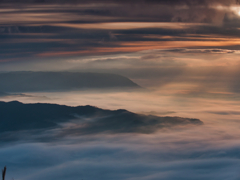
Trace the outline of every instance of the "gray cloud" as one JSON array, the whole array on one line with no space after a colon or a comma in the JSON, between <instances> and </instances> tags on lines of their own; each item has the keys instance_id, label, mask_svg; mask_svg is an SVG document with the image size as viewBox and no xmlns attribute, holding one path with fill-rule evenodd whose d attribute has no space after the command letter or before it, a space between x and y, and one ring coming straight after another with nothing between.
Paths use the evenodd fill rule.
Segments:
<instances>
[{"instance_id":1,"label":"gray cloud","mask_svg":"<svg viewBox=\"0 0 240 180\"><path fill-rule=\"evenodd\" d=\"M221 115L240 115L240 112L238 111L207 111L207 113L209 113Z\"/></svg>"},{"instance_id":2,"label":"gray cloud","mask_svg":"<svg viewBox=\"0 0 240 180\"><path fill-rule=\"evenodd\" d=\"M198 41L209 41L201 36L205 35L214 36L232 37L239 38L239 16L227 6L231 1L216 1L171 1L170 4L166 1L146 2L129 4L128 2L106 3L106 6L86 3L86 4L64 6L59 4L49 6L46 0L46 4L40 5L27 5L22 8L12 7L7 5L2 7L0 22L0 35L1 61L5 63L18 60L32 59L36 60L64 57L72 57L83 54L93 54L118 52L122 52L124 47L128 47L125 43L160 42L158 43L168 42L189 41L193 42ZM141 24L155 22L170 23L174 27L164 25L157 27L154 25L148 27L138 26L132 29L125 25L117 26L115 24L108 26L99 23L119 23L123 22L132 22ZM225 9L217 9L216 3L224 5ZM121 29L112 29L109 27L117 27ZM92 25L99 28L91 28ZM183 24L176 24L183 21ZM231 49L230 44L227 48ZM109 49L104 51L105 47ZM186 8L183 4L187 4ZM211 41L219 41L214 39ZM125 26L127 27L121 30Z\"/></svg>"},{"instance_id":3,"label":"gray cloud","mask_svg":"<svg viewBox=\"0 0 240 180\"><path fill-rule=\"evenodd\" d=\"M204 45L210 49L217 48L217 42L221 40L220 38L239 38L239 31L238 27L231 28L227 25L223 27L206 26L200 26L188 27L181 29L155 28L141 28L129 30L110 30L106 29L102 30L87 29L64 27L54 26L56 25L48 26L50 25L44 26L40 25L35 27L27 26L19 26L18 28L20 32L16 32L12 34L4 31L0 36L1 41L0 46L2 50L0 53L1 55L1 64L9 64L13 61L30 59L36 61L40 61L44 59L64 58L95 54L109 54L111 51L118 52L126 51L124 43L132 43L134 44L146 42L147 43L152 42L153 44L159 42L159 44L163 43L187 42L187 41L192 42L192 45L185 45L190 47L194 47L199 49L198 44L194 45L194 42L199 42L210 41L205 37L211 35L216 45L209 46L207 42ZM227 45L223 44L222 46L227 49L240 49L232 45ZM106 52L102 52L100 51L105 48ZM137 47L135 51L139 51Z\"/></svg>"},{"instance_id":4,"label":"gray cloud","mask_svg":"<svg viewBox=\"0 0 240 180\"><path fill-rule=\"evenodd\" d=\"M180 5L178 4L196 5L215 4L225 4L223 5L235 4L239 3L238 0L231 0L227 1L221 0L200 0L202 1L196 0L167 0L169 1L163 0L139 0L141 1L135 0L128 0L130 1L124 0L121 1L117 0L99 0L101 1L93 0L88 1L84 0L68 0L70 1L62 0L25 0L21 1L11 0L3 0L0 2L5 3L5 2L10 3L51 3L75 3L73 4L82 3L96 2L105 3L140 3L138 4L145 3L150 3L165 4L169 4L173 5L175 4Z\"/></svg>"}]
</instances>

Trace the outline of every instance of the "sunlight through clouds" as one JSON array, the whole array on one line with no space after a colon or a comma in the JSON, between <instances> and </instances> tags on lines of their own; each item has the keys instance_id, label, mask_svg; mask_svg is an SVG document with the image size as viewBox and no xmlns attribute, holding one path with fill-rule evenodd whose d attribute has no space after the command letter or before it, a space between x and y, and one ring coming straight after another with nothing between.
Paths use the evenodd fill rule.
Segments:
<instances>
[{"instance_id":1,"label":"sunlight through clouds","mask_svg":"<svg viewBox=\"0 0 240 180\"><path fill-rule=\"evenodd\" d=\"M238 180L240 176L239 134L240 104L240 70L240 5L238 0L143 0L139 1L133 0L124 1L112 0L36 0L1 0L0 6L0 167L7 166L6 179L33 180L44 179L73 180L77 179L90 180L160 180Z\"/></svg>"}]
</instances>

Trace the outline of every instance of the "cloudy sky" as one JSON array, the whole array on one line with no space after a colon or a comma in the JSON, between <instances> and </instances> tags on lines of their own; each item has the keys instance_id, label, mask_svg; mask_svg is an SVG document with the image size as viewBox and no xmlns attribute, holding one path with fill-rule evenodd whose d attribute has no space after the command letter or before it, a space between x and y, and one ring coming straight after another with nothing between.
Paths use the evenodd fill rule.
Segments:
<instances>
[{"instance_id":1,"label":"cloudy sky","mask_svg":"<svg viewBox=\"0 0 240 180\"><path fill-rule=\"evenodd\" d=\"M146 1L109 1L54 1L48 0L39 2L29 1L3 1L1 3L0 31L1 35L1 62L23 61L29 59L46 59L76 57L87 55L97 55L134 52L145 50L154 49L185 48L205 48L238 49L239 33L239 19L240 15L238 2L234 0L227 1L213 0L208 1L202 0L187 0L179 1L175 0L165 1Z\"/></svg>"},{"instance_id":2,"label":"cloudy sky","mask_svg":"<svg viewBox=\"0 0 240 180\"><path fill-rule=\"evenodd\" d=\"M56 90L52 91L19 91L5 92L0 86L0 101L19 101L25 103L51 103L72 106L89 105L103 109L113 110L122 109L142 115L136 117L167 116L178 119L178 117L199 119L202 123L198 124L174 124L158 128L159 124L150 125L155 130L150 132L129 130L129 126L135 126L139 119L135 123L130 117L125 118L134 124L128 125L117 121L118 116L104 116L100 113L93 116L80 116L73 111L74 117L70 122L59 123L57 128L39 130L29 129L9 131L6 135L4 121L0 121L1 126L0 139L0 168L7 166L7 180L14 178L19 180L44 179L49 180L54 179L113 180L155 180L159 179L178 180L240 180L240 157L239 152L240 102L240 1L235 0L74 0L0 0L0 84L11 84L12 80L5 77L6 73L20 71L70 73L108 73L108 78L114 74L127 78L142 88L129 90L119 88L111 89ZM108 129L104 132L96 130L97 133L91 133L91 129L84 134L80 133L82 125L78 120L82 118L92 124L102 118L112 118L117 122L104 125ZM46 141L41 140L42 137L51 137L61 133L67 131L71 135ZM27 84L29 79L24 79L21 84L15 83L15 87L21 87ZM37 112L33 118L33 122L41 116ZM26 117L32 114L24 111ZM40 78L40 82L45 82L44 78ZM76 127L81 127L75 134ZM123 126L119 132L115 130ZM9 141L5 137L14 139ZM66 79L70 82L76 80ZM45 110L40 108L40 112Z\"/></svg>"}]
</instances>

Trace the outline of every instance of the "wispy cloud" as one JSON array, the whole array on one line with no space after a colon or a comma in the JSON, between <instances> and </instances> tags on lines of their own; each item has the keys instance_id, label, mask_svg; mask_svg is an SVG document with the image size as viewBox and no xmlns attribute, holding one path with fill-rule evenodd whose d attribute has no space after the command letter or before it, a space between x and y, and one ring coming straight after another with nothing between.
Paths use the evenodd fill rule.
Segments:
<instances>
[{"instance_id":1,"label":"wispy cloud","mask_svg":"<svg viewBox=\"0 0 240 180\"><path fill-rule=\"evenodd\" d=\"M101 1L101 3L88 3L80 1L76 1L74 5L70 3L63 7L60 3L47 1L41 5L23 2L23 7L19 8L16 6L3 5L1 9L0 25L1 41L0 45L1 49L1 61L3 62L37 58L49 58L65 56L65 57L95 54L105 54L123 52L133 52L150 49L166 48L199 47L205 48L228 47L228 49L236 49L239 44L239 17L237 13L239 8L236 1L227 2L217 1L173 1L169 2L163 1L142 1L141 3L134 1L132 3L126 2L118 2L110 3L107 1Z\"/></svg>"}]
</instances>

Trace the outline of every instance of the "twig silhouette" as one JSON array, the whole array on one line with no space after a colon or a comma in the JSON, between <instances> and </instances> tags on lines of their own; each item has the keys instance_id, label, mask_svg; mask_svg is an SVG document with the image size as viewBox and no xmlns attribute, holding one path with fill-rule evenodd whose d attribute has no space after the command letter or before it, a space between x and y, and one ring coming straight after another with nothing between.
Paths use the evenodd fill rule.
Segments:
<instances>
[{"instance_id":1,"label":"twig silhouette","mask_svg":"<svg viewBox=\"0 0 240 180\"><path fill-rule=\"evenodd\" d=\"M6 170L6 165L2 171L2 180L5 180Z\"/></svg>"}]
</instances>

